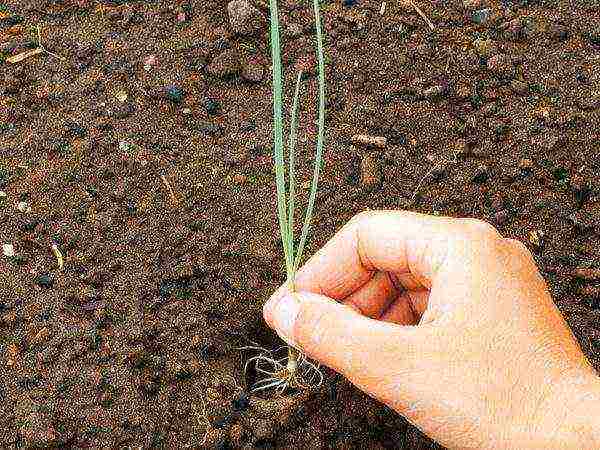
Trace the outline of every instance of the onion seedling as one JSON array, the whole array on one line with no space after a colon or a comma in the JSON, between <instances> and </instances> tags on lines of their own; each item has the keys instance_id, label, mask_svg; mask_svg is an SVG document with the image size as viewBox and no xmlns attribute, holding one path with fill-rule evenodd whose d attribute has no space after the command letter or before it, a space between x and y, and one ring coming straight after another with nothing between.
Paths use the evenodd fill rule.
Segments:
<instances>
[{"instance_id":1,"label":"onion seedling","mask_svg":"<svg viewBox=\"0 0 600 450\"><path fill-rule=\"evenodd\" d=\"M319 0L313 0L315 20L318 69L319 104L318 109L318 133L314 161L314 168L308 201L298 244L295 246L294 231L296 185L295 166L295 149L297 137L298 110L302 79L302 72L297 74L291 114L287 150L288 179L286 187L283 109L283 85L280 38L277 0L270 0L270 41L272 57L274 142L274 158L277 195L277 212L285 261L288 290L295 292L295 276L301 262L312 219L323 157L325 118L325 70L322 27ZM272 352L261 348L253 348L262 352L247 361L245 369L252 363L257 373L263 377L253 387L254 391L274 389L280 394L289 388L307 388L319 386L324 380L318 366L312 363L302 354L292 347L287 347L287 356L277 355L286 346Z\"/></svg>"}]
</instances>

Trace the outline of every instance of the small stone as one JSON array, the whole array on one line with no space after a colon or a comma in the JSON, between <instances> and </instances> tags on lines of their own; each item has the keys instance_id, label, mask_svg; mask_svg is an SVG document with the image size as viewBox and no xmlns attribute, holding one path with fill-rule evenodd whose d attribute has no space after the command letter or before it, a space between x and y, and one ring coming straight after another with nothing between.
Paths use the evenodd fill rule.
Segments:
<instances>
[{"instance_id":1,"label":"small stone","mask_svg":"<svg viewBox=\"0 0 600 450\"><path fill-rule=\"evenodd\" d=\"M215 115L219 113L221 109L221 104L216 100L209 97L206 97L203 102L203 105L206 111L209 115Z\"/></svg>"},{"instance_id":2,"label":"small stone","mask_svg":"<svg viewBox=\"0 0 600 450\"><path fill-rule=\"evenodd\" d=\"M524 26L522 20L517 18L502 24L500 28L504 30L507 37L514 40L518 40L520 38L524 35Z\"/></svg>"},{"instance_id":3,"label":"small stone","mask_svg":"<svg viewBox=\"0 0 600 450\"><path fill-rule=\"evenodd\" d=\"M474 9L478 8L482 6L483 2L482 0L463 0L463 4L464 8L469 9Z\"/></svg>"},{"instance_id":4,"label":"small stone","mask_svg":"<svg viewBox=\"0 0 600 450\"><path fill-rule=\"evenodd\" d=\"M267 441L272 439L275 433L275 425L272 420L266 419L257 419L252 425L252 430L255 438L259 441Z\"/></svg>"},{"instance_id":5,"label":"small stone","mask_svg":"<svg viewBox=\"0 0 600 450\"><path fill-rule=\"evenodd\" d=\"M13 244L6 243L2 245L4 257L5 256L11 258L15 256L15 253Z\"/></svg>"},{"instance_id":6,"label":"small stone","mask_svg":"<svg viewBox=\"0 0 600 450\"><path fill-rule=\"evenodd\" d=\"M230 24L235 33L243 35L250 35L255 33L266 27L266 21L264 17L257 8L252 5L248 0L234 0L229 2L228 9Z\"/></svg>"},{"instance_id":7,"label":"small stone","mask_svg":"<svg viewBox=\"0 0 600 450\"><path fill-rule=\"evenodd\" d=\"M381 184L382 180L382 175L380 166L378 161L375 157L371 156L366 156L361 160L360 170L361 175L360 180L361 185L369 190L377 188Z\"/></svg>"},{"instance_id":8,"label":"small stone","mask_svg":"<svg viewBox=\"0 0 600 450\"><path fill-rule=\"evenodd\" d=\"M528 174L532 173L534 168L534 164L532 160L527 158L522 158L519 162L518 166L522 173Z\"/></svg>"},{"instance_id":9,"label":"small stone","mask_svg":"<svg viewBox=\"0 0 600 450\"><path fill-rule=\"evenodd\" d=\"M537 249L540 249L544 244L545 233L541 230L534 230L530 232L529 231L528 238L529 242Z\"/></svg>"},{"instance_id":10,"label":"small stone","mask_svg":"<svg viewBox=\"0 0 600 450\"><path fill-rule=\"evenodd\" d=\"M145 58L143 62L143 66L145 71L149 71L155 66L158 64L158 60L156 56L157 55L150 55Z\"/></svg>"},{"instance_id":11,"label":"small stone","mask_svg":"<svg viewBox=\"0 0 600 450\"><path fill-rule=\"evenodd\" d=\"M119 102L123 103L127 101L128 97L128 95L126 91L120 90L122 91L118 91L115 96Z\"/></svg>"},{"instance_id":12,"label":"small stone","mask_svg":"<svg viewBox=\"0 0 600 450\"><path fill-rule=\"evenodd\" d=\"M573 270L572 275L573 278L588 281L600 281L600 268L579 267Z\"/></svg>"},{"instance_id":13,"label":"small stone","mask_svg":"<svg viewBox=\"0 0 600 450\"><path fill-rule=\"evenodd\" d=\"M248 180L248 178L246 175L240 174L234 174L232 178L233 183L240 185L242 184L246 184Z\"/></svg>"},{"instance_id":14,"label":"small stone","mask_svg":"<svg viewBox=\"0 0 600 450\"><path fill-rule=\"evenodd\" d=\"M260 83L263 81L265 74L265 69L261 64L254 62L249 62L243 67L241 75L243 79L249 82L254 83Z\"/></svg>"},{"instance_id":15,"label":"small stone","mask_svg":"<svg viewBox=\"0 0 600 450\"><path fill-rule=\"evenodd\" d=\"M38 331L30 340L30 345L35 346L44 344L48 339L50 334L50 333L47 327L44 327Z\"/></svg>"},{"instance_id":16,"label":"small stone","mask_svg":"<svg viewBox=\"0 0 600 450\"><path fill-rule=\"evenodd\" d=\"M517 80L513 80L510 84L510 87L513 92L519 95L524 95L528 93L529 89L528 84L522 81Z\"/></svg>"},{"instance_id":17,"label":"small stone","mask_svg":"<svg viewBox=\"0 0 600 450\"><path fill-rule=\"evenodd\" d=\"M570 30L569 27L561 23L555 23L550 26L549 34L552 39L559 42L564 42L569 38L569 34Z\"/></svg>"},{"instance_id":18,"label":"small stone","mask_svg":"<svg viewBox=\"0 0 600 450\"><path fill-rule=\"evenodd\" d=\"M494 215L494 219L495 223L499 225L503 225L507 223L510 218L510 214L507 210L503 209L504 210L497 211Z\"/></svg>"},{"instance_id":19,"label":"small stone","mask_svg":"<svg viewBox=\"0 0 600 450\"><path fill-rule=\"evenodd\" d=\"M487 62L487 68L495 75L499 78L504 79L510 79L514 78L515 74L515 69L513 64L511 58L506 55L501 54L497 54L489 58Z\"/></svg>"},{"instance_id":20,"label":"small stone","mask_svg":"<svg viewBox=\"0 0 600 450\"><path fill-rule=\"evenodd\" d=\"M482 9L474 11L471 17L473 22L479 24L483 24L487 22L491 15L491 9L487 8Z\"/></svg>"},{"instance_id":21,"label":"small stone","mask_svg":"<svg viewBox=\"0 0 600 450\"><path fill-rule=\"evenodd\" d=\"M51 289L54 284L54 279L51 275L47 274L41 274L36 277L35 282L41 287L45 289Z\"/></svg>"},{"instance_id":22,"label":"small stone","mask_svg":"<svg viewBox=\"0 0 600 450\"><path fill-rule=\"evenodd\" d=\"M473 45L478 55L483 58L487 58L496 53L497 49L495 42L490 39L483 39L479 38L474 41Z\"/></svg>"},{"instance_id":23,"label":"small stone","mask_svg":"<svg viewBox=\"0 0 600 450\"><path fill-rule=\"evenodd\" d=\"M286 31L289 38L295 38L300 37L303 33L303 27L300 25L296 23L292 23L287 25Z\"/></svg>"},{"instance_id":24,"label":"small stone","mask_svg":"<svg viewBox=\"0 0 600 450\"><path fill-rule=\"evenodd\" d=\"M482 184L486 182L489 178L489 171L488 167L484 164L481 164L476 168L471 176L471 181L478 184Z\"/></svg>"},{"instance_id":25,"label":"small stone","mask_svg":"<svg viewBox=\"0 0 600 450\"><path fill-rule=\"evenodd\" d=\"M21 201L17 203L17 210L22 213L29 213L31 212L31 208L28 203L24 201Z\"/></svg>"},{"instance_id":26,"label":"small stone","mask_svg":"<svg viewBox=\"0 0 600 450\"><path fill-rule=\"evenodd\" d=\"M173 85L165 87L165 94L166 98L170 100L172 102L178 104L182 102L184 95L183 90L177 86Z\"/></svg>"},{"instance_id":27,"label":"small stone","mask_svg":"<svg viewBox=\"0 0 600 450\"><path fill-rule=\"evenodd\" d=\"M442 85L433 85L423 90L422 94L421 94L423 98L428 99L436 99L441 97L445 95L446 91L445 87Z\"/></svg>"},{"instance_id":28,"label":"small stone","mask_svg":"<svg viewBox=\"0 0 600 450\"><path fill-rule=\"evenodd\" d=\"M245 393L241 393L241 394L232 400L232 406L234 410L235 411L240 412L244 411L249 408L250 402L248 397Z\"/></svg>"},{"instance_id":29,"label":"small stone","mask_svg":"<svg viewBox=\"0 0 600 450\"><path fill-rule=\"evenodd\" d=\"M214 58L206 68L208 74L216 78L227 79L236 76L240 70L240 64L238 54L233 50L225 50Z\"/></svg>"}]
</instances>

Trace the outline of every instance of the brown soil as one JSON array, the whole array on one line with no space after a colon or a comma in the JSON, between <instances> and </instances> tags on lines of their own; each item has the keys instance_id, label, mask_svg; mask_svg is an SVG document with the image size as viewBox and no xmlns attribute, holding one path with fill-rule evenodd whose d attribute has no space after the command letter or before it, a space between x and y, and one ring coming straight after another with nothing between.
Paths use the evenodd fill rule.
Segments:
<instances>
[{"instance_id":1,"label":"brown soil","mask_svg":"<svg viewBox=\"0 0 600 450\"><path fill-rule=\"evenodd\" d=\"M282 254L278 243L271 152L271 105L266 24L254 37L232 35L226 1L10 0L1 3L2 60L38 46L35 28L39 24L46 53L0 67L0 207L0 242L14 244L15 256L0 258L0 447L149 448L438 448L402 419L329 371L323 389L291 398L246 396L242 365L251 354L236 349L253 341L272 349L281 344L261 320L261 304L283 279ZM379 15L381 1L358 0L352 7L333 0L324 3L328 61L328 121L326 161L310 251L317 249L352 215L366 208L406 208L430 213L484 218L531 247L559 306L595 367L600 368L600 287L597 280L582 281L573 276L575 268L600 266L600 10L598 0L481 1L481 7L443 0L418 2L437 29L433 33L416 13L388 0L385 15ZM281 1L288 87L297 65L312 69L311 1ZM306 77L300 148L305 156L300 173L308 180L314 139L316 81L313 75ZM358 132L388 138L384 149L351 145L351 137ZM65 256L61 271L51 243Z\"/></svg>"}]
</instances>

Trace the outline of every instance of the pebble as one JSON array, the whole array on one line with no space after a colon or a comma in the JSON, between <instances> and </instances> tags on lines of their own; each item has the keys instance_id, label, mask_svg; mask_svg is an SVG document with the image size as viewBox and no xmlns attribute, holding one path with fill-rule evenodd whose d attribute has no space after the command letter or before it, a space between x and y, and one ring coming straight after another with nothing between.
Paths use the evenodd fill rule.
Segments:
<instances>
[{"instance_id":1,"label":"pebble","mask_svg":"<svg viewBox=\"0 0 600 450\"><path fill-rule=\"evenodd\" d=\"M511 59L508 55L498 54L489 58L487 62L487 68L497 77L503 79L510 79L514 78L515 74L515 69Z\"/></svg>"},{"instance_id":2,"label":"pebble","mask_svg":"<svg viewBox=\"0 0 600 450\"><path fill-rule=\"evenodd\" d=\"M2 245L3 251L4 256L11 258L15 256L15 253L13 244L6 243Z\"/></svg>"},{"instance_id":3,"label":"pebble","mask_svg":"<svg viewBox=\"0 0 600 450\"><path fill-rule=\"evenodd\" d=\"M486 23L489 19L491 15L491 9L487 8L482 9L474 11L471 17L473 22L478 24L482 24Z\"/></svg>"},{"instance_id":4,"label":"pebble","mask_svg":"<svg viewBox=\"0 0 600 450\"><path fill-rule=\"evenodd\" d=\"M22 213L29 213L31 212L31 208L28 203L24 201L21 201L17 203L17 210Z\"/></svg>"},{"instance_id":5,"label":"pebble","mask_svg":"<svg viewBox=\"0 0 600 450\"><path fill-rule=\"evenodd\" d=\"M518 166L520 170L524 173L529 174L533 172L534 164L532 160L527 158L522 158L519 162Z\"/></svg>"},{"instance_id":6,"label":"pebble","mask_svg":"<svg viewBox=\"0 0 600 450\"><path fill-rule=\"evenodd\" d=\"M497 47L494 41L490 39L483 39L479 38L474 41L473 45L478 55L483 58L487 58L491 56L497 52Z\"/></svg>"},{"instance_id":7,"label":"pebble","mask_svg":"<svg viewBox=\"0 0 600 450\"><path fill-rule=\"evenodd\" d=\"M552 39L559 42L565 42L569 37L569 31L570 31L569 27L563 24L559 23L555 23L550 26L549 34Z\"/></svg>"},{"instance_id":8,"label":"pebble","mask_svg":"<svg viewBox=\"0 0 600 450\"><path fill-rule=\"evenodd\" d=\"M158 64L158 60L156 56L152 54L146 57L143 62L143 66L145 71L149 71L155 66Z\"/></svg>"},{"instance_id":9,"label":"pebble","mask_svg":"<svg viewBox=\"0 0 600 450\"><path fill-rule=\"evenodd\" d=\"M242 393L232 400L232 406L234 411L241 412L246 410L250 406L250 402L247 394L246 393Z\"/></svg>"},{"instance_id":10,"label":"pebble","mask_svg":"<svg viewBox=\"0 0 600 450\"><path fill-rule=\"evenodd\" d=\"M483 0L463 0L463 5L465 9L475 9L481 7L483 4Z\"/></svg>"},{"instance_id":11,"label":"pebble","mask_svg":"<svg viewBox=\"0 0 600 450\"><path fill-rule=\"evenodd\" d=\"M266 21L264 17L257 8L252 5L248 0L234 0L229 2L227 9L228 9L229 19L231 27L235 33L243 35L250 35L255 33L266 27Z\"/></svg>"},{"instance_id":12,"label":"pebble","mask_svg":"<svg viewBox=\"0 0 600 450\"><path fill-rule=\"evenodd\" d=\"M242 184L246 184L248 180L248 178L246 175L240 174L234 174L232 178L233 183L240 185Z\"/></svg>"},{"instance_id":13,"label":"pebble","mask_svg":"<svg viewBox=\"0 0 600 450\"><path fill-rule=\"evenodd\" d=\"M173 85L165 87L165 97L174 103L178 104L182 102L183 100L184 94L182 89L177 86Z\"/></svg>"},{"instance_id":14,"label":"pebble","mask_svg":"<svg viewBox=\"0 0 600 450\"><path fill-rule=\"evenodd\" d=\"M259 63L252 62L248 62L243 68L241 74L242 78L247 81L253 83L260 83L263 81L265 74L265 68Z\"/></svg>"},{"instance_id":15,"label":"pebble","mask_svg":"<svg viewBox=\"0 0 600 450\"><path fill-rule=\"evenodd\" d=\"M510 87L513 92L519 95L526 95L529 91L529 89L528 84L522 81L516 80L512 80L510 84Z\"/></svg>"},{"instance_id":16,"label":"pebble","mask_svg":"<svg viewBox=\"0 0 600 450\"><path fill-rule=\"evenodd\" d=\"M223 136L224 130L223 125L206 122L201 122L193 124L193 129L204 134L214 137Z\"/></svg>"},{"instance_id":17,"label":"pebble","mask_svg":"<svg viewBox=\"0 0 600 450\"><path fill-rule=\"evenodd\" d=\"M375 189L381 184L382 180L382 175L380 165L378 160L372 156L368 155L362 158L360 166L360 174L361 172L360 181L362 187L369 189Z\"/></svg>"},{"instance_id":18,"label":"pebble","mask_svg":"<svg viewBox=\"0 0 600 450\"><path fill-rule=\"evenodd\" d=\"M438 85L434 85L429 87L424 90L423 90L421 94L423 98L428 99L436 99L441 97L444 96L446 92L446 88L442 85Z\"/></svg>"},{"instance_id":19,"label":"pebble","mask_svg":"<svg viewBox=\"0 0 600 450\"><path fill-rule=\"evenodd\" d=\"M210 75L217 78L226 79L231 78L238 74L240 70L240 64L238 55L233 49L228 49L216 56L206 68L206 72Z\"/></svg>"},{"instance_id":20,"label":"pebble","mask_svg":"<svg viewBox=\"0 0 600 450\"><path fill-rule=\"evenodd\" d=\"M579 267L573 270L572 275L573 279L579 279L587 281L600 281L600 268Z\"/></svg>"},{"instance_id":21,"label":"pebble","mask_svg":"<svg viewBox=\"0 0 600 450\"><path fill-rule=\"evenodd\" d=\"M544 244L545 233L541 230L534 230L530 232L529 231L528 238L529 242L537 249L540 249Z\"/></svg>"},{"instance_id":22,"label":"pebble","mask_svg":"<svg viewBox=\"0 0 600 450\"><path fill-rule=\"evenodd\" d=\"M509 221L510 217L510 212L505 209L498 211L494 214L494 221L499 225L503 225L507 223Z\"/></svg>"},{"instance_id":23,"label":"pebble","mask_svg":"<svg viewBox=\"0 0 600 450\"><path fill-rule=\"evenodd\" d=\"M221 104L216 100L209 97L206 97L203 102L203 105L206 111L209 115L214 115L218 114L221 110Z\"/></svg>"},{"instance_id":24,"label":"pebble","mask_svg":"<svg viewBox=\"0 0 600 450\"><path fill-rule=\"evenodd\" d=\"M257 441L267 441L273 438L276 429L275 425L272 420L268 419L257 419L252 425L252 431L254 436Z\"/></svg>"},{"instance_id":25,"label":"pebble","mask_svg":"<svg viewBox=\"0 0 600 450\"><path fill-rule=\"evenodd\" d=\"M302 26L296 23L289 23L286 29L287 34L289 38L295 38L300 37L303 33L304 31Z\"/></svg>"},{"instance_id":26,"label":"pebble","mask_svg":"<svg viewBox=\"0 0 600 450\"><path fill-rule=\"evenodd\" d=\"M51 289L54 284L54 279L51 275L47 274L41 274L36 277L35 282L41 287L47 289Z\"/></svg>"},{"instance_id":27,"label":"pebble","mask_svg":"<svg viewBox=\"0 0 600 450\"><path fill-rule=\"evenodd\" d=\"M475 169L471 176L471 181L475 183L480 184L485 183L489 178L489 171L488 167L484 164L481 164Z\"/></svg>"}]
</instances>

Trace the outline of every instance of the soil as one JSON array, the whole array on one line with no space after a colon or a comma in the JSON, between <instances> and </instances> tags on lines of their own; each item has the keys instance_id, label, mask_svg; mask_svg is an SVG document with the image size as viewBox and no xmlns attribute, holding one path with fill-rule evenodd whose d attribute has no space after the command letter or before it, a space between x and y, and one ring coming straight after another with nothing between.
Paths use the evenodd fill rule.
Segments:
<instances>
[{"instance_id":1,"label":"soil","mask_svg":"<svg viewBox=\"0 0 600 450\"><path fill-rule=\"evenodd\" d=\"M267 10L257 2L262 19L246 27L252 35L233 33L225 1L11 0L0 2L0 157L0 242L13 245L0 260L0 448L439 448L399 416L358 391L338 375L327 371L324 388L292 397L248 395L242 367L252 353L238 348L256 343L271 349L282 344L261 320L261 305L283 280L282 253L278 240L271 152L272 133ZM433 32L414 10L389 0L380 15L381 1L323 1L327 43L328 112L326 160L309 252L313 252L355 213L368 208L403 208L435 214L478 217L494 223L504 235L524 241L532 250L558 305L594 366L600 369L600 275L584 268L600 268L600 7L598 0L460 1L435 0L417 3L436 28ZM297 68L306 70L300 144L302 177L309 180L315 139L316 80L314 74L312 1L280 0L287 87L292 86ZM38 47L38 25L44 52L13 64L8 58ZM385 147L356 144L356 133L386 138Z\"/></svg>"}]
</instances>

